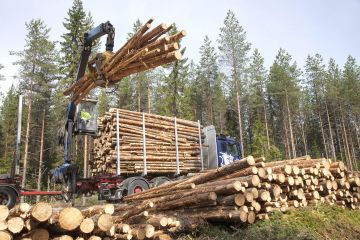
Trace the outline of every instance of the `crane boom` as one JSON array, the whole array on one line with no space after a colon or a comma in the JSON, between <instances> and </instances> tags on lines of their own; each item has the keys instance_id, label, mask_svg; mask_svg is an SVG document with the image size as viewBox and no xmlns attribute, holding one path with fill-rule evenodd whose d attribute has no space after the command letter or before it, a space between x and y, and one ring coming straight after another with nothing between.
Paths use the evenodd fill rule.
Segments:
<instances>
[{"instance_id":1,"label":"crane boom","mask_svg":"<svg viewBox=\"0 0 360 240\"><path fill-rule=\"evenodd\" d=\"M54 182L61 183L68 186L68 191L71 195L74 192L76 180L76 176L79 168L77 164L73 163L73 146L74 125L76 109L76 105L72 100L67 107L66 118L65 130L64 143L64 162L62 166L56 168L51 170L52 179ZM84 40L83 44L80 58L77 71L77 75L75 81L76 83L84 76L91 52L94 41L103 36L107 34L106 47L106 51L113 51L114 44L115 30L112 24L108 21L101 24L94 28L90 31L84 34Z\"/></svg>"}]
</instances>

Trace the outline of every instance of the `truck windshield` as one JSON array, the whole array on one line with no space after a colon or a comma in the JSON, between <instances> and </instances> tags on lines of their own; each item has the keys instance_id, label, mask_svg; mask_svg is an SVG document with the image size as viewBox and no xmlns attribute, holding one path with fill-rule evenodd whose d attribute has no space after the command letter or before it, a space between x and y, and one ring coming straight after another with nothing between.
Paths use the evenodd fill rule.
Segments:
<instances>
[{"instance_id":1,"label":"truck windshield","mask_svg":"<svg viewBox=\"0 0 360 240\"><path fill-rule=\"evenodd\" d=\"M234 157L237 156L239 156L237 146L234 142L233 144L229 143L230 154Z\"/></svg>"}]
</instances>

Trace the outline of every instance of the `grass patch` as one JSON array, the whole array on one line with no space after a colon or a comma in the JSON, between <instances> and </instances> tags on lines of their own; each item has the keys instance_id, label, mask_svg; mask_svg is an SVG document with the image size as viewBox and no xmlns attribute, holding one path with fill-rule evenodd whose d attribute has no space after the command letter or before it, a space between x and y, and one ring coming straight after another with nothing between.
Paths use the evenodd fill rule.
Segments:
<instances>
[{"instance_id":1,"label":"grass patch","mask_svg":"<svg viewBox=\"0 0 360 240\"><path fill-rule=\"evenodd\" d=\"M188 235L179 237L179 239L204 239L215 240L219 239L230 240L236 239L253 240L257 239L276 240L287 240L334 239L347 239L351 240L356 239L360 239L360 210L353 211L336 206L331 206L324 204L314 207L304 208L290 211L285 214L279 213L275 213L271 216L269 221L257 221L255 224L248 226L214 225L202 226L192 233Z\"/></svg>"}]
</instances>

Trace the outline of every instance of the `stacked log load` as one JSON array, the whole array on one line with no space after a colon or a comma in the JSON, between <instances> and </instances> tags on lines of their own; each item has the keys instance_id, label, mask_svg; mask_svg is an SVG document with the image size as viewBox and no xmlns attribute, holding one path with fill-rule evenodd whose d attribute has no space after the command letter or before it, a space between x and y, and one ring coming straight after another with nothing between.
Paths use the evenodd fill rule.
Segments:
<instances>
[{"instance_id":1,"label":"stacked log load","mask_svg":"<svg viewBox=\"0 0 360 240\"><path fill-rule=\"evenodd\" d=\"M206 171L191 177L174 181L146 191L125 197L123 204L107 204L81 209L70 207L59 209L54 209L47 203L38 203L32 207L25 203L19 205L9 211L6 207L0 207L0 239L130 239L173 239L181 233L191 231L198 226L208 222L234 224L251 224L257 220L267 220L272 212L295 210L300 207L312 206L322 203L334 204L351 209L360 209L360 178L354 173L348 171L342 162L334 162L324 159L312 159L307 156L289 160L265 163L263 158L254 158L250 156L218 169Z\"/></svg>"},{"instance_id":2,"label":"stacked log load","mask_svg":"<svg viewBox=\"0 0 360 240\"><path fill-rule=\"evenodd\" d=\"M119 50L114 53L108 51L104 53L97 54L95 58L88 62L89 73L85 75L67 89L63 95L71 95L71 101L77 104L88 95L90 91L98 86L103 87L107 87L117 83L127 76L147 70L179 60L182 56L178 43L180 39L186 36L186 31L184 30L174 33L176 34L165 36L174 26L163 23L152 29L151 29L154 18L151 18L132 36L128 40Z\"/></svg>"},{"instance_id":3,"label":"stacked log load","mask_svg":"<svg viewBox=\"0 0 360 240\"><path fill-rule=\"evenodd\" d=\"M198 123L181 119L176 119L172 117L168 117L152 114L130 111L122 109L111 109L104 116L98 118L98 136L94 141L94 156L93 160L90 164L93 176L101 174L116 174L116 164L118 156L117 149L117 139L119 139L119 148L120 168L121 174L139 174L144 172L144 159L146 159L146 169L147 173L164 175L176 173L176 146L178 150L179 167L180 173L197 172L201 170L201 166L199 136L199 130L201 133L201 127ZM119 130L119 138L117 138L117 130Z\"/></svg>"}]
</instances>

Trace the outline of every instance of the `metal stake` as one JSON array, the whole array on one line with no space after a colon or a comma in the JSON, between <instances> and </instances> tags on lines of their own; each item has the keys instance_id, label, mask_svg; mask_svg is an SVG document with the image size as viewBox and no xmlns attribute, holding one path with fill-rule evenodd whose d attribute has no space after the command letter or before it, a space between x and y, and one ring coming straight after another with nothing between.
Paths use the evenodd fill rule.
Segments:
<instances>
[{"instance_id":1,"label":"metal stake","mask_svg":"<svg viewBox=\"0 0 360 240\"><path fill-rule=\"evenodd\" d=\"M117 159L116 164L117 168L116 172L118 176L121 174L120 167L120 147L119 130L119 111L117 108L116 120L117 118L116 130L116 134L117 150Z\"/></svg>"},{"instance_id":2,"label":"metal stake","mask_svg":"<svg viewBox=\"0 0 360 240\"><path fill-rule=\"evenodd\" d=\"M201 170L204 170L203 153L202 144L201 131L201 127L199 119L198 121L198 132L199 138L200 152L201 166Z\"/></svg>"},{"instance_id":3,"label":"metal stake","mask_svg":"<svg viewBox=\"0 0 360 240\"><path fill-rule=\"evenodd\" d=\"M142 125L143 141L143 162L144 166L143 175L146 176L147 174L147 160L146 147L146 143L145 126L145 114L143 111L142 116L142 121L143 127Z\"/></svg>"},{"instance_id":4,"label":"metal stake","mask_svg":"<svg viewBox=\"0 0 360 240\"><path fill-rule=\"evenodd\" d=\"M179 175L180 174L179 163L179 159L178 144L178 140L177 125L176 117L174 117L174 121L175 133L175 139L176 155L176 175Z\"/></svg>"}]
</instances>

